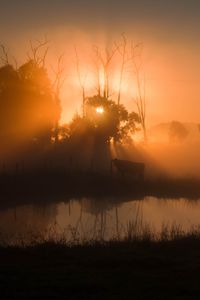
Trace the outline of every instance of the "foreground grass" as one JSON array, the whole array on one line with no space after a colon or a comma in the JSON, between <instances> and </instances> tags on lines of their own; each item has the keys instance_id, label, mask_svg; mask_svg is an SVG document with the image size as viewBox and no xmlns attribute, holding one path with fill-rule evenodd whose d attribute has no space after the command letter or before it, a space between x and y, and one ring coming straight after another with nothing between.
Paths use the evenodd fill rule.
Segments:
<instances>
[{"instance_id":1,"label":"foreground grass","mask_svg":"<svg viewBox=\"0 0 200 300\"><path fill-rule=\"evenodd\" d=\"M0 247L0 279L1 299L37 299L41 298L50 299L200 299L200 234L196 231L185 234L178 233L177 230L168 234L166 228L163 232L163 236L158 239L153 238L153 235L147 234L142 237L128 236L122 241L92 241L81 244L66 244L63 240L57 241L51 240L30 246L11 246L5 245Z\"/></svg>"}]
</instances>

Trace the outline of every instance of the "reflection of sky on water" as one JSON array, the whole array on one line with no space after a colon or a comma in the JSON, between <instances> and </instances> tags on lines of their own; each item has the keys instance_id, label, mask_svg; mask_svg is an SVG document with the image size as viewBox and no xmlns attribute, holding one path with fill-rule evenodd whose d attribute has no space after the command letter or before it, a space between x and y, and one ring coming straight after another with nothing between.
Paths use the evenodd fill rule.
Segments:
<instances>
[{"instance_id":1,"label":"reflection of sky on water","mask_svg":"<svg viewBox=\"0 0 200 300\"><path fill-rule=\"evenodd\" d=\"M118 235L123 236L127 229L128 222L135 222L136 218L146 224L148 224L156 230L159 231L164 223L169 225L173 223L180 224L182 228L187 230L193 225L199 225L200 207L200 200L195 201L184 199L159 199L152 197L147 197L143 200L126 200L126 202L121 201L121 199L107 198L91 199L93 198L71 199L70 201L39 205L29 205L17 206L13 208L5 209L0 211L0 228L2 236L9 236L23 234L25 237L28 231L43 232L47 231L51 228L55 228L59 232L64 232L69 235L69 229L74 231L80 234L83 239L100 237L107 238L117 237Z\"/></svg>"}]
</instances>

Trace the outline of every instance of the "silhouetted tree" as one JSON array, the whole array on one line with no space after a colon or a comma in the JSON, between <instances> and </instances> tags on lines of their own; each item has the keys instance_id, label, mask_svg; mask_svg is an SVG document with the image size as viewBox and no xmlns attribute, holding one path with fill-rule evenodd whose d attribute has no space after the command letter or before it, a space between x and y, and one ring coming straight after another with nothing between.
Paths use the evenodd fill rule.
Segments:
<instances>
[{"instance_id":1,"label":"silhouetted tree","mask_svg":"<svg viewBox=\"0 0 200 300\"><path fill-rule=\"evenodd\" d=\"M199 133L200 131L200 124L198 124L197 126L198 128Z\"/></svg>"},{"instance_id":2,"label":"silhouetted tree","mask_svg":"<svg viewBox=\"0 0 200 300\"><path fill-rule=\"evenodd\" d=\"M101 51L100 51L99 47L95 46L94 49L94 50L96 57L96 62L95 62L97 70L97 77L98 87L97 85L98 96L101 96L108 99L110 96L110 81L109 83L110 76L110 72L109 74L111 64L113 59L119 48L120 47L116 44L113 44L112 47L108 48L105 49L105 54ZM100 73L102 69L103 77L103 85L101 88L100 77Z\"/></svg>"},{"instance_id":3,"label":"silhouetted tree","mask_svg":"<svg viewBox=\"0 0 200 300\"><path fill-rule=\"evenodd\" d=\"M81 89L82 97L82 115L84 118L85 114L85 103L86 97L85 86L87 75L85 74L83 79L83 77L81 73L80 67L80 63L77 49L75 46L74 51L75 49L76 61L76 70L78 78L79 84Z\"/></svg>"},{"instance_id":4,"label":"silhouetted tree","mask_svg":"<svg viewBox=\"0 0 200 300\"><path fill-rule=\"evenodd\" d=\"M57 145L59 138L59 132L61 128L59 125L59 122L61 114L61 102L60 95L61 89L64 83L65 79L64 75L63 77L64 68L62 63L63 55L59 55L61 56L58 59L57 65L57 69L55 72L55 80L53 86L54 84L54 91L55 109L55 119L54 132L54 136L55 142Z\"/></svg>"},{"instance_id":5,"label":"silhouetted tree","mask_svg":"<svg viewBox=\"0 0 200 300\"><path fill-rule=\"evenodd\" d=\"M125 34L122 34L122 40L121 44L118 48L118 52L120 53L122 59L121 64L120 71L119 88L118 92L117 101L118 105L120 104L121 100L121 92L123 80L124 71L127 60L128 60L126 56L127 56L127 40Z\"/></svg>"},{"instance_id":6,"label":"silhouetted tree","mask_svg":"<svg viewBox=\"0 0 200 300\"><path fill-rule=\"evenodd\" d=\"M142 44L138 44L136 45L131 45L131 59L135 78L135 82L137 90L137 94L134 98L137 108L138 115L139 115L145 143L147 141L146 126L146 84L144 75L142 69L143 65L142 56L142 52L143 48Z\"/></svg>"},{"instance_id":7,"label":"silhouetted tree","mask_svg":"<svg viewBox=\"0 0 200 300\"><path fill-rule=\"evenodd\" d=\"M120 141L124 138L134 133L137 129L137 125L140 121L138 114L133 112L129 113L123 105L118 105L113 101L101 96L97 95L92 97L87 98L85 104L85 119L77 115L73 120L70 125L70 136L83 134L88 135L93 135L94 138L100 142L104 143L109 142L112 138L116 141Z\"/></svg>"},{"instance_id":8,"label":"silhouetted tree","mask_svg":"<svg viewBox=\"0 0 200 300\"><path fill-rule=\"evenodd\" d=\"M12 144L21 140L28 140L30 141L34 139L40 142L49 143L51 139L52 131L57 117L56 106L53 95L52 87L45 67L43 63L41 64L35 60L30 60L21 66L16 70L10 65L5 65L0 68L0 134L1 142L13 145Z\"/></svg>"},{"instance_id":9,"label":"silhouetted tree","mask_svg":"<svg viewBox=\"0 0 200 300\"><path fill-rule=\"evenodd\" d=\"M183 124L177 121L172 121L170 125L169 132L169 136L170 140L175 141L180 141L184 140L187 136L188 135L188 131Z\"/></svg>"}]
</instances>

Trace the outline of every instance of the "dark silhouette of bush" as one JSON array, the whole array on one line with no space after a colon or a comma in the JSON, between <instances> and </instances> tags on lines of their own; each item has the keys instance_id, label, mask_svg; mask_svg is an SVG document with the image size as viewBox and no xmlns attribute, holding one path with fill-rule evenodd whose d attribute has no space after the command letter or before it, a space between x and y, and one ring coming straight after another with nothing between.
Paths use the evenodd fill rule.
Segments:
<instances>
[{"instance_id":1,"label":"dark silhouette of bush","mask_svg":"<svg viewBox=\"0 0 200 300\"><path fill-rule=\"evenodd\" d=\"M197 126L198 128L199 133L200 131L200 124L198 124Z\"/></svg>"},{"instance_id":2,"label":"dark silhouette of bush","mask_svg":"<svg viewBox=\"0 0 200 300\"><path fill-rule=\"evenodd\" d=\"M52 133L55 123L60 113L60 109L55 102L52 86L45 67L41 65L33 60L30 60L17 69L10 65L5 65L0 68L0 137L1 143L12 145L21 141L31 141L35 140L39 143L48 143L51 141Z\"/></svg>"},{"instance_id":3,"label":"dark silhouette of bush","mask_svg":"<svg viewBox=\"0 0 200 300\"><path fill-rule=\"evenodd\" d=\"M188 133L188 131L183 124L177 121L172 121L169 128L169 139L172 141L182 141L187 137Z\"/></svg>"},{"instance_id":4,"label":"dark silhouette of bush","mask_svg":"<svg viewBox=\"0 0 200 300\"><path fill-rule=\"evenodd\" d=\"M87 98L85 102L85 117L78 116L80 115L75 116L69 126L69 136L73 137L77 136L90 135L92 136L100 142L105 143L110 142L112 138L115 141L120 141L134 133L138 130L137 126L140 122L138 114L134 112L129 113L123 105L118 105L113 101L99 95Z\"/></svg>"}]
</instances>

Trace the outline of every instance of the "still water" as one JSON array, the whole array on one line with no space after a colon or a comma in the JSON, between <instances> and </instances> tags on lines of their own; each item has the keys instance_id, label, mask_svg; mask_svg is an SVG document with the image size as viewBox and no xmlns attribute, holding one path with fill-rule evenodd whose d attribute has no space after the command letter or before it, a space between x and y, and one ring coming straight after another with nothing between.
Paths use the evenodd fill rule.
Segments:
<instances>
[{"instance_id":1,"label":"still water","mask_svg":"<svg viewBox=\"0 0 200 300\"><path fill-rule=\"evenodd\" d=\"M128 228L128 224L140 223L149 225L155 231L159 232L164 225L168 225L175 224L180 225L183 230L188 230L192 226L196 226L200 224L200 200L180 199L164 199L152 197L146 197L143 199L118 199L114 198L86 198L62 200L56 202L24 205L18 205L14 207L0 208L0 230L1 238L14 243L18 238L27 241L37 235L48 236L51 234L55 236L64 235L68 239L94 239L101 238L106 239L122 237L127 233Z\"/></svg>"}]
</instances>

